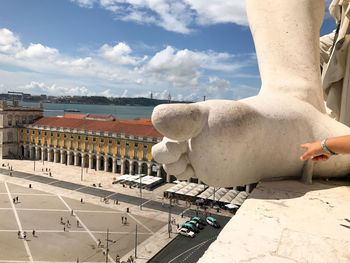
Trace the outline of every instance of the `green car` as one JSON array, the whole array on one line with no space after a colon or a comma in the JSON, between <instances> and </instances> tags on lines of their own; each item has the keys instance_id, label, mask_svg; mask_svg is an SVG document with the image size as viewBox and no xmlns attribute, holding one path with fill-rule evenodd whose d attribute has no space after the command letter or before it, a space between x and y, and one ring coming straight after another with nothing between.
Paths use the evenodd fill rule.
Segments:
<instances>
[{"instance_id":1,"label":"green car","mask_svg":"<svg viewBox=\"0 0 350 263\"><path fill-rule=\"evenodd\" d=\"M220 228L220 226L216 220L215 218L211 217L207 217L206 220L208 224L213 226L215 228Z\"/></svg>"},{"instance_id":2,"label":"green car","mask_svg":"<svg viewBox=\"0 0 350 263\"><path fill-rule=\"evenodd\" d=\"M193 225L199 229L200 230L204 229L202 228L204 227L197 222L198 221L192 220L187 222Z\"/></svg>"},{"instance_id":3,"label":"green car","mask_svg":"<svg viewBox=\"0 0 350 263\"><path fill-rule=\"evenodd\" d=\"M204 226L208 225L206 223L206 222L199 217L194 217L190 220L193 220Z\"/></svg>"}]
</instances>

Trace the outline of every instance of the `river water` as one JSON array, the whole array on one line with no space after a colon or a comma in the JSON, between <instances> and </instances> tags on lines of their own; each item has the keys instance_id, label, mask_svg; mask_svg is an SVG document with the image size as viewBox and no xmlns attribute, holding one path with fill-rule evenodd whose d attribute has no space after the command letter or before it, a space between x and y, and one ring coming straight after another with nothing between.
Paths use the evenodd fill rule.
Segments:
<instances>
[{"instance_id":1,"label":"river water","mask_svg":"<svg viewBox=\"0 0 350 263\"><path fill-rule=\"evenodd\" d=\"M85 114L102 115L107 115L111 114L118 119L122 119L131 120L138 118L151 118L151 115L154 108L153 106L127 106L105 105L98 105L76 104L66 104L48 103L44 103L44 116L61 116L67 113ZM24 102L20 101L19 105L23 106L38 107L39 103ZM65 112L64 109L73 109L81 111L79 112ZM10 101L8 104L12 104Z\"/></svg>"}]
</instances>

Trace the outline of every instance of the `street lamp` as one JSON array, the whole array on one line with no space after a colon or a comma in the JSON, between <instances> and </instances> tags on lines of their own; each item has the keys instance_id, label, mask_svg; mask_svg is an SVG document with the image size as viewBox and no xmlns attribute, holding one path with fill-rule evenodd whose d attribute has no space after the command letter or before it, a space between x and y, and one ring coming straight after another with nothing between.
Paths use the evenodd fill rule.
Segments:
<instances>
[{"instance_id":1,"label":"street lamp","mask_svg":"<svg viewBox=\"0 0 350 263\"><path fill-rule=\"evenodd\" d=\"M135 236L135 260L137 257L137 225L136 223Z\"/></svg>"},{"instance_id":2,"label":"street lamp","mask_svg":"<svg viewBox=\"0 0 350 263\"><path fill-rule=\"evenodd\" d=\"M81 165L81 181L83 181L83 160L82 158Z\"/></svg>"},{"instance_id":3,"label":"street lamp","mask_svg":"<svg viewBox=\"0 0 350 263\"><path fill-rule=\"evenodd\" d=\"M140 187L139 185L140 189L140 210L142 210L142 180L141 179L142 177L140 173Z\"/></svg>"},{"instance_id":4,"label":"street lamp","mask_svg":"<svg viewBox=\"0 0 350 263\"><path fill-rule=\"evenodd\" d=\"M117 243L115 242L117 241L109 239L109 230L107 227L107 231L106 246L106 263L108 263L108 259L109 247L109 242L113 243Z\"/></svg>"},{"instance_id":5,"label":"street lamp","mask_svg":"<svg viewBox=\"0 0 350 263\"><path fill-rule=\"evenodd\" d=\"M169 207L168 222L168 231L169 237L170 239L171 227L171 197L172 197L170 194L169 199Z\"/></svg>"}]
</instances>

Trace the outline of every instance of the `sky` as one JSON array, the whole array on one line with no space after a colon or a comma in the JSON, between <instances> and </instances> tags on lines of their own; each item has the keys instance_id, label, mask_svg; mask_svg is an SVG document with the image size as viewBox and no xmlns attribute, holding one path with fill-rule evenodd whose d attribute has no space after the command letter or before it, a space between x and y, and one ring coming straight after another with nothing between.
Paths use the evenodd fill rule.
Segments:
<instances>
[{"instance_id":1,"label":"sky","mask_svg":"<svg viewBox=\"0 0 350 263\"><path fill-rule=\"evenodd\" d=\"M151 97L165 100L170 93L173 100L201 101L206 95L206 99L239 99L256 95L261 85L254 46L246 17L244 0L48 0L1 0L0 7L0 92L16 91L40 95L69 96L77 95L117 97ZM321 31L321 35L331 32L336 26L327 11ZM326 9L330 1L326 0Z\"/></svg>"}]
</instances>

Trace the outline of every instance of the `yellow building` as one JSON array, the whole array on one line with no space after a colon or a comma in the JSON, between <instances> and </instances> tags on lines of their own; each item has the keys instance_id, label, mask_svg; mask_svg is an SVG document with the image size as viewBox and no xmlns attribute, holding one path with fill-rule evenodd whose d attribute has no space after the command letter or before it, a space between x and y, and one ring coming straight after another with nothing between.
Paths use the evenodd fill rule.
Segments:
<instances>
[{"instance_id":1,"label":"yellow building","mask_svg":"<svg viewBox=\"0 0 350 263\"><path fill-rule=\"evenodd\" d=\"M70 114L66 114L62 117L42 117L32 123L18 129L19 144L19 154L22 158L40 160L78 166L91 169L102 170L113 173L128 174L139 174L154 175L165 178L169 182L171 177L166 174L161 165L155 162L152 158L151 150L153 145L161 141L162 136L153 126L150 119L143 119L135 121L115 119L113 116L105 116Z\"/></svg>"}]
</instances>

